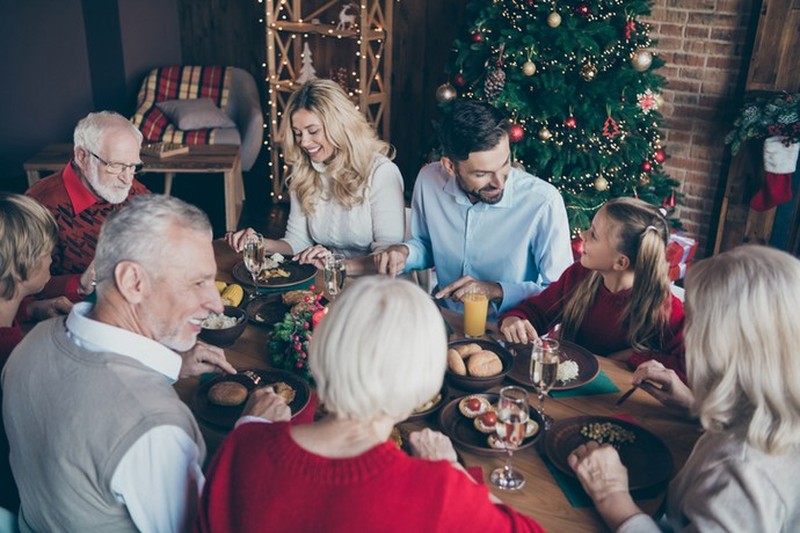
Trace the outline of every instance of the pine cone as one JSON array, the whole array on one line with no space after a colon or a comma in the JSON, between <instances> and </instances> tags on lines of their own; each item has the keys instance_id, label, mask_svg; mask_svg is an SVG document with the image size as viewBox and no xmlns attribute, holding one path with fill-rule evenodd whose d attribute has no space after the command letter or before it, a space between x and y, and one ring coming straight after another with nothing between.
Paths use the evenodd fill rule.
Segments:
<instances>
[{"instance_id":1,"label":"pine cone","mask_svg":"<svg viewBox=\"0 0 800 533\"><path fill-rule=\"evenodd\" d=\"M506 76L505 72L500 68L496 68L487 73L484 85L484 91L485 95L488 100L495 100L504 89Z\"/></svg>"}]
</instances>

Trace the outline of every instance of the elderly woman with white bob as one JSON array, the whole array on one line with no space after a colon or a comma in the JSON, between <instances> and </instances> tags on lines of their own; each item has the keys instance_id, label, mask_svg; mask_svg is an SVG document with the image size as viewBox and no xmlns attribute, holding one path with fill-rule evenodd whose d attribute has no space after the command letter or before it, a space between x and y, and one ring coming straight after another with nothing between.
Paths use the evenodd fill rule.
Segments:
<instances>
[{"instance_id":1,"label":"elderly woman with white bob","mask_svg":"<svg viewBox=\"0 0 800 533\"><path fill-rule=\"evenodd\" d=\"M533 520L500 503L464 471L447 436L428 430L409 436L413 458L389 439L394 425L406 419L413 409L434 397L441 388L446 365L446 338L442 317L428 295L409 281L367 276L356 281L337 300L315 330L309 350L309 364L320 399L329 415L309 425L252 422L239 425L223 444L213 462L207 478L196 531L315 531L338 532L367 531L543 531Z\"/></svg>"},{"instance_id":2,"label":"elderly woman with white bob","mask_svg":"<svg viewBox=\"0 0 800 533\"><path fill-rule=\"evenodd\" d=\"M633 381L665 404L696 415L705 430L683 468L670 484L665 517L660 525L636 507L628 491L627 473L613 447L591 443L577 448L570 457L570 464L612 531L659 531L659 525L675 531L800 531L800 357L796 349L800 336L800 260L784 252L760 246L743 246L697 263L688 272L686 280L687 325L685 335L689 389L669 370L652 360L637 368Z\"/></svg>"}]
</instances>

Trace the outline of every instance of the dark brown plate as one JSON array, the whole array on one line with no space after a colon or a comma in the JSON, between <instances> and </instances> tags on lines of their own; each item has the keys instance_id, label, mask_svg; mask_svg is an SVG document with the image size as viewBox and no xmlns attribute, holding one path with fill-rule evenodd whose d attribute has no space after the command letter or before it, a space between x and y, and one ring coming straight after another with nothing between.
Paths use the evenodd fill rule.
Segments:
<instances>
[{"instance_id":1,"label":"dark brown plate","mask_svg":"<svg viewBox=\"0 0 800 533\"><path fill-rule=\"evenodd\" d=\"M480 432L475 428L473 419L467 417L460 413L458 405L463 396L451 401L444 406L439 413L439 422L443 433L452 439L454 445L481 455L506 455L506 450L496 449L489 446L487 439L489 435ZM532 436L525 438L517 450L531 447L539 438L542 432L542 424L537 412L531 407L530 412L530 418L539 424L539 431ZM468 396L484 396L492 405L497 403L499 395L495 393L487 393L485 394L472 394Z\"/></svg>"},{"instance_id":2,"label":"dark brown plate","mask_svg":"<svg viewBox=\"0 0 800 533\"><path fill-rule=\"evenodd\" d=\"M254 325L270 328L276 323L282 321L286 313L290 311L291 306L284 304L282 300L282 293L271 293L256 298L248 302L244 305L248 319Z\"/></svg>"},{"instance_id":3,"label":"dark brown plate","mask_svg":"<svg viewBox=\"0 0 800 533\"><path fill-rule=\"evenodd\" d=\"M245 404L230 407L217 405L208 401L208 391L214 385L223 381L235 381L243 384L251 391L256 388L251 379L242 374L243 370L239 370L239 374L231 375L222 375L211 379L201 384L196 390L192 406L194 412L198 418L207 423L225 429L232 429L241 414ZM308 405L310 397L310 389L305 380L287 371L279 370L249 369L262 378L260 384L265 385L280 381L286 383L296 390L295 398L289 405L293 417Z\"/></svg>"},{"instance_id":4,"label":"dark brown plate","mask_svg":"<svg viewBox=\"0 0 800 533\"><path fill-rule=\"evenodd\" d=\"M314 265L308 264L302 264L292 261L286 261L279 266L289 273L290 277L275 278L265 281L259 281L258 288L280 288L293 286L307 281L311 279L316 275L317 269ZM238 282L251 287L255 287L251 277L243 262L237 262L232 269L232 275Z\"/></svg>"},{"instance_id":5,"label":"dark brown plate","mask_svg":"<svg viewBox=\"0 0 800 533\"><path fill-rule=\"evenodd\" d=\"M568 341L560 341L563 358L575 361L579 368L579 374L577 378L566 383L557 382L550 390L567 390L577 388L594 380L600 372L599 363L596 356L581 346ZM530 361L532 345L513 345L516 356L511 370L508 374L508 378L527 387L535 388L530 378Z\"/></svg>"},{"instance_id":6,"label":"dark brown plate","mask_svg":"<svg viewBox=\"0 0 800 533\"><path fill-rule=\"evenodd\" d=\"M640 426L618 418L594 416L583 416L556 421L545 436L545 453L552 463L561 471L570 476L576 477L568 463L567 458L572 451L590 440L580 433L585 424L610 422L633 432L637 436L634 442L621 445L618 449L622 463L628 468L629 487L632 491L654 486L669 480L673 471L673 461L670 451L662 440L654 434Z\"/></svg>"}]
</instances>

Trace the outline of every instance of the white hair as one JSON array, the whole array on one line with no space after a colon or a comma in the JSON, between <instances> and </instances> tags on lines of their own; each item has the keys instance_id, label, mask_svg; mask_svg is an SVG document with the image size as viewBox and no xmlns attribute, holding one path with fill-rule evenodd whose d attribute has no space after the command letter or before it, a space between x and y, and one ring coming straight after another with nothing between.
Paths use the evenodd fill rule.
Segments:
<instances>
[{"instance_id":1,"label":"white hair","mask_svg":"<svg viewBox=\"0 0 800 533\"><path fill-rule=\"evenodd\" d=\"M162 256L170 253L170 242L164 238L169 229L175 225L212 235L212 228L206 214L198 208L174 197L154 194L134 196L128 205L111 214L104 223L99 235L94 262L99 293L103 291L105 281L114 280L114 268L122 261L130 260L139 263L149 272L157 276L161 274L155 267Z\"/></svg>"},{"instance_id":2,"label":"white hair","mask_svg":"<svg viewBox=\"0 0 800 533\"><path fill-rule=\"evenodd\" d=\"M314 332L309 349L309 365L321 400L330 412L349 419L368 420L384 415L400 419L418 406L431 399L441 387L445 370L447 344L443 319L428 295L409 281L373 276L357 280L343 292Z\"/></svg>"},{"instance_id":3,"label":"white hair","mask_svg":"<svg viewBox=\"0 0 800 533\"><path fill-rule=\"evenodd\" d=\"M800 360L795 350L800 336L800 321L796 318L800 305L800 260L784 252L763 246L746 245L699 262L688 271L686 279L687 322L686 335L686 354L689 383L695 395L694 411L708 431L743 431L750 445L767 453L781 453L800 443Z\"/></svg>"},{"instance_id":4,"label":"white hair","mask_svg":"<svg viewBox=\"0 0 800 533\"><path fill-rule=\"evenodd\" d=\"M79 121L73 133L74 146L83 148L96 153L101 147L103 136L110 130L120 128L128 129L136 138L140 146L143 139L142 133L127 118L113 111L101 111L89 114Z\"/></svg>"}]
</instances>

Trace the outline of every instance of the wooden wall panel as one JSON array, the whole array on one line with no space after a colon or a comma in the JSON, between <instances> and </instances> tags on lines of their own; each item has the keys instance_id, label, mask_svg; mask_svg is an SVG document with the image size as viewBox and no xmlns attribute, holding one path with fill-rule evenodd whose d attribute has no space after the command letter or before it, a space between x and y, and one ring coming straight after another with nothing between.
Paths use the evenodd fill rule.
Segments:
<instances>
[{"instance_id":1,"label":"wooden wall panel","mask_svg":"<svg viewBox=\"0 0 800 533\"><path fill-rule=\"evenodd\" d=\"M761 6L760 17L748 73L747 90L781 91L794 92L800 91L800 77L796 74L800 64L800 0L765 0Z\"/></svg>"}]
</instances>

